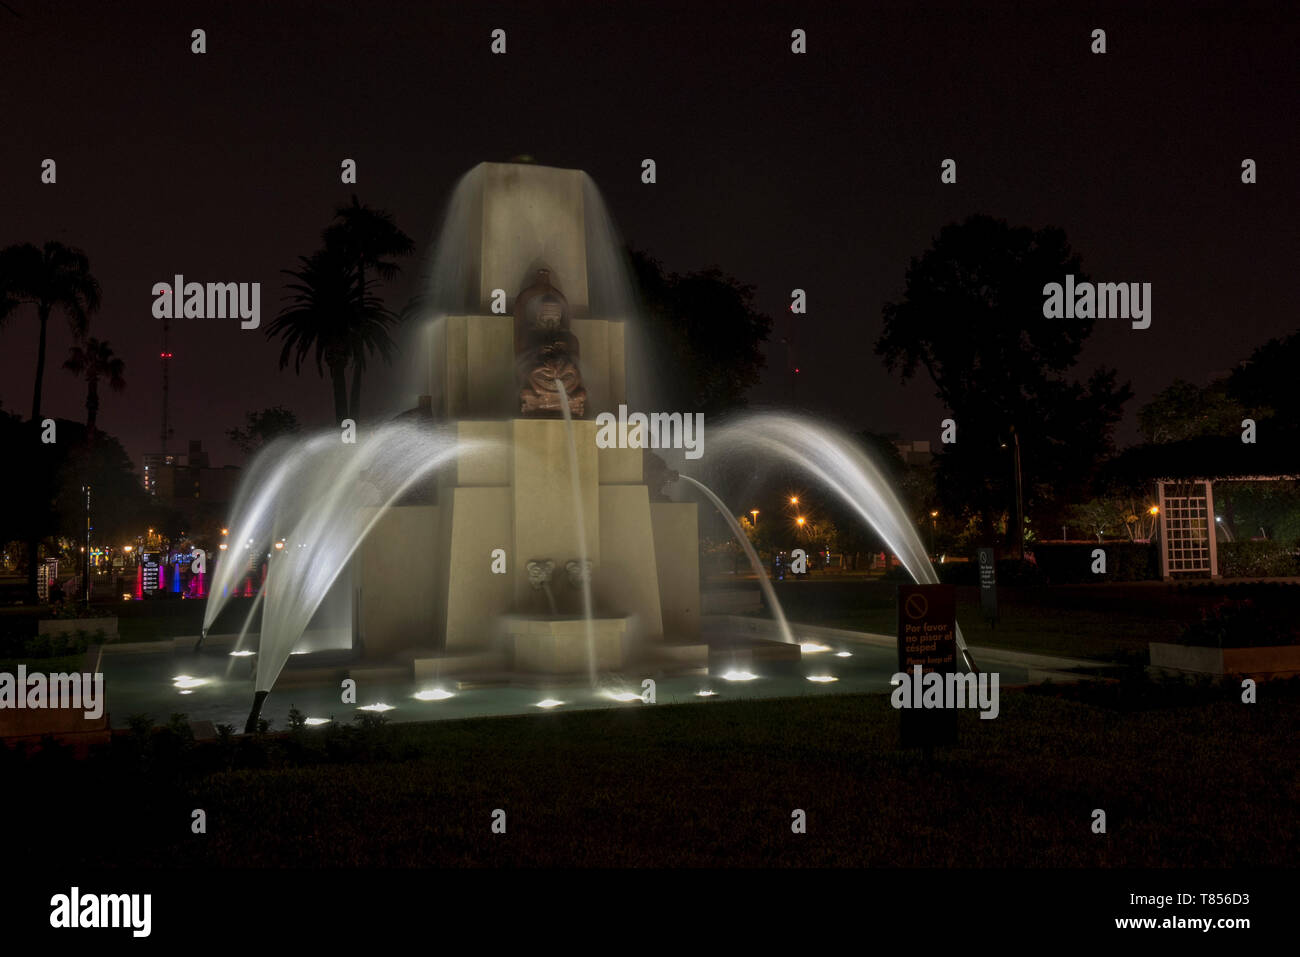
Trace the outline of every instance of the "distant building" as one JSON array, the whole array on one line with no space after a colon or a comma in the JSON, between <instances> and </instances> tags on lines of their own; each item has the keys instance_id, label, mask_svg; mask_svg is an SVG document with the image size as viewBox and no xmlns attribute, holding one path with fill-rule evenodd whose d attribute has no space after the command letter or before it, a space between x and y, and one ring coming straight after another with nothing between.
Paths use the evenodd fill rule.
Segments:
<instances>
[{"instance_id":1,"label":"distant building","mask_svg":"<svg viewBox=\"0 0 1300 957\"><path fill-rule=\"evenodd\" d=\"M207 452L202 449L201 440L189 440L188 454L180 455L152 453L144 455L145 487L155 498L172 503L197 501L203 504L224 504L232 500L242 470L235 466L212 467Z\"/></svg>"},{"instance_id":2,"label":"distant building","mask_svg":"<svg viewBox=\"0 0 1300 957\"><path fill-rule=\"evenodd\" d=\"M143 483L147 492L154 495L158 472L162 467L173 464L178 456L162 453L145 453L143 457Z\"/></svg>"},{"instance_id":3,"label":"distant building","mask_svg":"<svg viewBox=\"0 0 1300 957\"><path fill-rule=\"evenodd\" d=\"M912 441L894 441L894 445L905 464L910 466L914 465L925 466L931 464L933 457L930 440L916 440Z\"/></svg>"}]
</instances>

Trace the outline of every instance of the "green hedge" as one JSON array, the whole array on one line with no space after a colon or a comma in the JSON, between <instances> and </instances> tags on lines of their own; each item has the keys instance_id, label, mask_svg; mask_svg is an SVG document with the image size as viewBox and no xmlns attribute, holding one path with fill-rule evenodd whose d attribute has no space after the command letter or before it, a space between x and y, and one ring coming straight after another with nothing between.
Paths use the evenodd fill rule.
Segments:
<instances>
[{"instance_id":1,"label":"green hedge","mask_svg":"<svg viewBox=\"0 0 1300 957\"><path fill-rule=\"evenodd\" d=\"M1040 570L1050 584L1122 582L1156 580L1160 579L1158 546L1154 544L1126 542L1104 542L1096 544L1037 544L1033 546L1033 554ZM1098 547L1105 552L1106 572L1102 574L1093 574L1093 553Z\"/></svg>"},{"instance_id":2,"label":"green hedge","mask_svg":"<svg viewBox=\"0 0 1300 957\"><path fill-rule=\"evenodd\" d=\"M83 654L91 644L104 641L102 629L98 629L93 635L81 630L68 634L48 634L32 637L0 636L0 658L11 659L40 659Z\"/></svg>"},{"instance_id":3,"label":"green hedge","mask_svg":"<svg viewBox=\"0 0 1300 957\"><path fill-rule=\"evenodd\" d=\"M1217 548L1219 571L1223 577L1280 577L1300 575L1300 561L1298 561L1294 544L1275 541L1238 541L1218 543Z\"/></svg>"},{"instance_id":4,"label":"green hedge","mask_svg":"<svg viewBox=\"0 0 1300 957\"><path fill-rule=\"evenodd\" d=\"M996 580L998 585L1013 587L1031 587L1045 584L1046 581L1039 567L1032 562L1009 558L1001 558L996 561ZM942 583L966 586L977 586L979 582L979 564L975 561L944 563L935 566Z\"/></svg>"},{"instance_id":5,"label":"green hedge","mask_svg":"<svg viewBox=\"0 0 1300 957\"><path fill-rule=\"evenodd\" d=\"M1228 599L1204 610L1201 619L1187 626L1179 640L1181 644L1227 648L1256 647L1294 644L1300 641L1300 636L1291 605L1268 604L1248 599Z\"/></svg>"}]
</instances>

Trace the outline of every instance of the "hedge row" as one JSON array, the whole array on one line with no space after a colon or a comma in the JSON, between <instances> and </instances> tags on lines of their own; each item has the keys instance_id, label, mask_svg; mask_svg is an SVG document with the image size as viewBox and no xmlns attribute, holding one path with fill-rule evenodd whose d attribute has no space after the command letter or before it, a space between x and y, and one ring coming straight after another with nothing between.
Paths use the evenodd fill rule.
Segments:
<instances>
[{"instance_id":1,"label":"hedge row","mask_svg":"<svg viewBox=\"0 0 1300 957\"><path fill-rule=\"evenodd\" d=\"M1144 543L1108 542L1097 544L1035 544L1029 551L1032 560L1020 561L1006 557L996 561L997 584L1011 586L1142 581L1159 579L1159 560L1156 546ZM962 585L978 585L978 563L972 562L945 564L937 566L941 582ZM1094 573L1094 551L1099 547L1105 554L1105 573Z\"/></svg>"},{"instance_id":2,"label":"hedge row","mask_svg":"<svg viewBox=\"0 0 1300 957\"><path fill-rule=\"evenodd\" d=\"M1224 577L1280 577L1300 575L1300 564L1294 544L1275 541L1237 541L1217 543L1217 555L1220 574Z\"/></svg>"}]
</instances>

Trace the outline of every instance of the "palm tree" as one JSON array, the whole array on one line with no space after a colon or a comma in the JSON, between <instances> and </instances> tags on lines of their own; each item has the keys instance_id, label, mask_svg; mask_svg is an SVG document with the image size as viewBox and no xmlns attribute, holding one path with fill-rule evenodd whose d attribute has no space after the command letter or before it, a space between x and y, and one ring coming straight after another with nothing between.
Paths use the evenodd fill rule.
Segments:
<instances>
[{"instance_id":1,"label":"palm tree","mask_svg":"<svg viewBox=\"0 0 1300 957\"><path fill-rule=\"evenodd\" d=\"M118 393L124 390L126 384L123 378L124 361L115 355L108 342L91 337L85 341L84 346L74 345L69 351L68 357L63 364L63 368L77 375L84 375L87 385L87 396L86 400L88 437L93 437L96 427L96 421L99 405L98 385L101 378L106 378L111 388Z\"/></svg>"},{"instance_id":2,"label":"palm tree","mask_svg":"<svg viewBox=\"0 0 1300 957\"><path fill-rule=\"evenodd\" d=\"M41 249L32 244L11 245L0 251L0 323L10 318L21 305L35 305L40 326L36 374L34 384L31 425L37 429L41 420L41 403L47 346L47 328L50 317L56 309L64 310L74 333L79 338L85 334L89 317L100 305L100 285L90 273L88 259L82 251L50 240ZM28 602L36 603L38 596L39 533L33 530L27 541L28 560L27 581Z\"/></svg>"},{"instance_id":3,"label":"palm tree","mask_svg":"<svg viewBox=\"0 0 1300 957\"><path fill-rule=\"evenodd\" d=\"M394 347L386 329L397 320L369 290L372 281L363 281L351 261L338 250L325 248L308 257L300 257L300 269L282 271L298 280L287 287L293 292L289 303L266 329L268 339L279 335L284 341L279 364L283 370L293 358L295 372L300 373L303 362L311 356L321 376L328 372L332 383L336 422L357 416L355 410L350 413L346 385L346 369L349 362L363 369L367 354L377 352L387 361Z\"/></svg>"},{"instance_id":4,"label":"palm tree","mask_svg":"<svg viewBox=\"0 0 1300 957\"><path fill-rule=\"evenodd\" d=\"M40 330L32 408L32 422L39 422L47 345L47 326L51 315L58 308L66 313L73 332L78 338L84 337L90 315L100 306L100 285L91 274L87 257L81 250L67 247L57 241L49 241L41 249L32 244L13 245L0 252L0 322L9 317L19 306L31 304L36 306Z\"/></svg>"},{"instance_id":5,"label":"palm tree","mask_svg":"<svg viewBox=\"0 0 1300 957\"><path fill-rule=\"evenodd\" d=\"M360 202L353 193L351 205L337 207L335 221L322 232L325 248L336 251L356 269L359 289L367 289L366 270L371 269L384 281L396 278L401 268L388 257L408 256L416 249L413 240L396 226L393 215L386 210L374 210ZM363 351L354 355L349 411L354 419L359 417L361 377L365 367L365 357Z\"/></svg>"}]
</instances>

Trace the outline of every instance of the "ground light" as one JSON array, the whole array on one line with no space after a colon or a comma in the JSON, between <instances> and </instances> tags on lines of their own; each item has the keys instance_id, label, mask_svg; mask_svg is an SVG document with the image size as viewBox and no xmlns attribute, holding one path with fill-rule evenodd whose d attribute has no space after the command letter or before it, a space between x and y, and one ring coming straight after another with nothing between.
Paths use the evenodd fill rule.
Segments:
<instances>
[{"instance_id":1,"label":"ground light","mask_svg":"<svg viewBox=\"0 0 1300 957\"><path fill-rule=\"evenodd\" d=\"M846 658L848 657L852 657L852 653L847 651L841 651L836 653L836 657Z\"/></svg>"},{"instance_id":2,"label":"ground light","mask_svg":"<svg viewBox=\"0 0 1300 957\"><path fill-rule=\"evenodd\" d=\"M721 676L724 680L733 681L748 681L756 679L758 677L756 674L746 671L731 670L725 673Z\"/></svg>"},{"instance_id":3,"label":"ground light","mask_svg":"<svg viewBox=\"0 0 1300 957\"><path fill-rule=\"evenodd\" d=\"M709 689L703 689L696 692L696 696L704 697L713 696L718 693Z\"/></svg>"},{"instance_id":4,"label":"ground light","mask_svg":"<svg viewBox=\"0 0 1300 957\"><path fill-rule=\"evenodd\" d=\"M318 726L330 723L332 719L326 718L309 717L304 719L304 723L308 726Z\"/></svg>"},{"instance_id":5,"label":"ground light","mask_svg":"<svg viewBox=\"0 0 1300 957\"><path fill-rule=\"evenodd\" d=\"M535 706L541 708L550 709L564 704L566 702L551 698L547 698L537 702Z\"/></svg>"},{"instance_id":6,"label":"ground light","mask_svg":"<svg viewBox=\"0 0 1300 957\"><path fill-rule=\"evenodd\" d=\"M173 680L174 687L178 689L190 689L201 686L207 683L207 679L197 678L186 675L175 676Z\"/></svg>"},{"instance_id":7,"label":"ground light","mask_svg":"<svg viewBox=\"0 0 1300 957\"><path fill-rule=\"evenodd\" d=\"M838 680L836 676L822 674L824 675L810 675L806 676L807 680L820 683L825 683L834 682Z\"/></svg>"},{"instance_id":8,"label":"ground light","mask_svg":"<svg viewBox=\"0 0 1300 957\"><path fill-rule=\"evenodd\" d=\"M425 701L436 701L445 700L454 697L454 694L443 689L438 689L428 690L417 692L413 697L418 700Z\"/></svg>"},{"instance_id":9,"label":"ground light","mask_svg":"<svg viewBox=\"0 0 1300 957\"><path fill-rule=\"evenodd\" d=\"M811 641L803 642L800 646L803 653L808 654L825 652L831 650L829 646Z\"/></svg>"},{"instance_id":10,"label":"ground light","mask_svg":"<svg viewBox=\"0 0 1300 957\"><path fill-rule=\"evenodd\" d=\"M389 705L385 703L370 704L372 705L361 706L358 710L364 711L381 713L394 710L394 706Z\"/></svg>"},{"instance_id":11,"label":"ground light","mask_svg":"<svg viewBox=\"0 0 1300 957\"><path fill-rule=\"evenodd\" d=\"M254 655L255 652L248 650L237 650L231 652L229 656L236 657L246 657Z\"/></svg>"}]
</instances>

